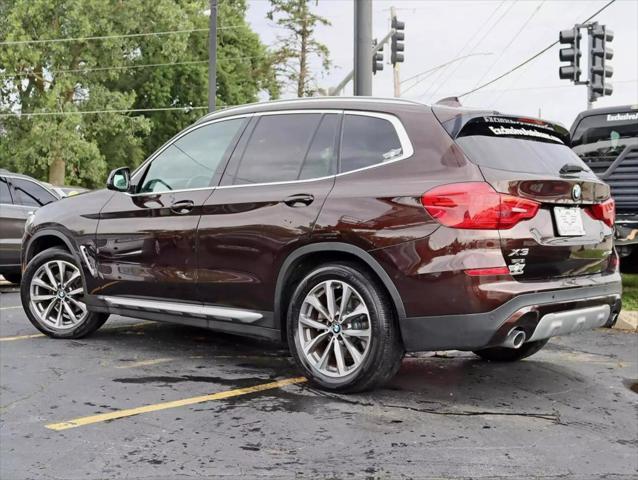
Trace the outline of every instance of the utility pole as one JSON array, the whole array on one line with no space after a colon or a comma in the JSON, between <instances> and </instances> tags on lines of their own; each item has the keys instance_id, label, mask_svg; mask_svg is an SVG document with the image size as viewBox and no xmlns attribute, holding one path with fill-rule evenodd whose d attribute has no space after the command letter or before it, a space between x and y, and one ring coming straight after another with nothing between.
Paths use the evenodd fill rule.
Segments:
<instances>
[{"instance_id":1,"label":"utility pole","mask_svg":"<svg viewBox=\"0 0 638 480\"><path fill-rule=\"evenodd\" d=\"M217 31L217 6L218 0L210 0L209 32L209 54L208 77L208 108L209 112L215 111L216 103L216 63Z\"/></svg>"},{"instance_id":2,"label":"utility pole","mask_svg":"<svg viewBox=\"0 0 638 480\"><path fill-rule=\"evenodd\" d=\"M393 63L393 75L394 93L394 97L401 97L400 86L400 70L399 63ZM393 5L390 10L391 16L391 20L396 18L396 10Z\"/></svg>"},{"instance_id":3,"label":"utility pole","mask_svg":"<svg viewBox=\"0 0 638 480\"><path fill-rule=\"evenodd\" d=\"M370 66L370 54L372 46L372 0L354 0L354 96L372 96L372 72Z\"/></svg>"}]
</instances>

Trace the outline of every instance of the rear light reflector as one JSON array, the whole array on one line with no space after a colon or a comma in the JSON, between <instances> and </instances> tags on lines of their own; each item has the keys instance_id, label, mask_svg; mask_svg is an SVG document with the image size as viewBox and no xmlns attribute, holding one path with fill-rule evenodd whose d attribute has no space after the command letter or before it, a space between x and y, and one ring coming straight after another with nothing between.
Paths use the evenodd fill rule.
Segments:
<instances>
[{"instance_id":1,"label":"rear light reflector","mask_svg":"<svg viewBox=\"0 0 638 480\"><path fill-rule=\"evenodd\" d=\"M473 269L465 270L465 273L470 276L508 275L510 274L509 269L506 265L501 267L481 268L477 269Z\"/></svg>"},{"instance_id":2,"label":"rear light reflector","mask_svg":"<svg viewBox=\"0 0 638 480\"><path fill-rule=\"evenodd\" d=\"M537 202L524 198L498 193L487 182L469 182L444 185L435 188L423 194L421 200L424 207L431 216L440 223L449 227L467 229L510 229L523 220L533 218L541 205Z\"/></svg>"},{"instance_id":3,"label":"rear light reflector","mask_svg":"<svg viewBox=\"0 0 638 480\"><path fill-rule=\"evenodd\" d=\"M585 208L585 210L593 219L602 221L610 227L613 227L615 219L615 201L611 198L602 203L591 205Z\"/></svg>"}]
</instances>

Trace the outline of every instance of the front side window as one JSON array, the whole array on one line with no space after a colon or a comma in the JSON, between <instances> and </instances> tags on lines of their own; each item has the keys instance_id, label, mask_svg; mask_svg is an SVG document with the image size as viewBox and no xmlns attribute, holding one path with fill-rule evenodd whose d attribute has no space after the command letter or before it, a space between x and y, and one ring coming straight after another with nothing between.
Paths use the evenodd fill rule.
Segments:
<instances>
[{"instance_id":1,"label":"front side window","mask_svg":"<svg viewBox=\"0 0 638 480\"><path fill-rule=\"evenodd\" d=\"M399 157L403 154L402 146L395 127L389 120L382 118L352 114L344 115L341 149L341 173L393 160Z\"/></svg>"},{"instance_id":2,"label":"front side window","mask_svg":"<svg viewBox=\"0 0 638 480\"><path fill-rule=\"evenodd\" d=\"M0 204L11 204L13 203L11 197L8 184L7 179L3 177L0 177Z\"/></svg>"},{"instance_id":3,"label":"front side window","mask_svg":"<svg viewBox=\"0 0 638 480\"><path fill-rule=\"evenodd\" d=\"M319 177L329 175L334 164L335 144L339 115L335 114L307 113L287 114L266 115L259 117L256 125L250 136L233 178L228 182L234 184L244 184L278 182Z\"/></svg>"},{"instance_id":4,"label":"front side window","mask_svg":"<svg viewBox=\"0 0 638 480\"><path fill-rule=\"evenodd\" d=\"M27 206L40 207L48 204L56 200L56 197L43 187L31 181L18 178L12 178L11 181L13 188L15 203L20 205Z\"/></svg>"},{"instance_id":5,"label":"front side window","mask_svg":"<svg viewBox=\"0 0 638 480\"><path fill-rule=\"evenodd\" d=\"M232 146L235 139L246 119L240 118L213 123L200 127L179 138L164 150L150 163L138 191L142 193L147 192L158 192L209 187L218 168Z\"/></svg>"}]
</instances>

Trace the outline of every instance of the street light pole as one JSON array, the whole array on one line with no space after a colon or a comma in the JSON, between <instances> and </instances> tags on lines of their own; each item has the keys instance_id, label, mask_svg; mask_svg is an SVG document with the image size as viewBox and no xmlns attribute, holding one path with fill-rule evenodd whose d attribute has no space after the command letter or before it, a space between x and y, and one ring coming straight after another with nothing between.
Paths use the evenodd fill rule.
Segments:
<instances>
[{"instance_id":1,"label":"street light pole","mask_svg":"<svg viewBox=\"0 0 638 480\"><path fill-rule=\"evenodd\" d=\"M216 62L217 30L216 26L217 22L217 6L218 0L210 0L209 32L209 54L208 77L208 108L209 112L215 111L216 101Z\"/></svg>"},{"instance_id":2,"label":"street light pole","mask_svg":"<svg viewBox=\"0 0 638 480\"><path fill-rule=\"evenodd\" d=\"M372 96L372 73L370 64L371 60L370 54L372 46L372 0L354 0L354 96Z\"/></svg>"}]
</instances>

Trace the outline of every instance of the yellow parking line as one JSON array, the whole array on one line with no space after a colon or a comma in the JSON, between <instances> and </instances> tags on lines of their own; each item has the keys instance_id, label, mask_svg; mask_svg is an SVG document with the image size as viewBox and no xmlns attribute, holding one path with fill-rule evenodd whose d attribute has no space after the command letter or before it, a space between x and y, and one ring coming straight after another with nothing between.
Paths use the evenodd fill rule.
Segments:
<instances>
[{"instance_id":1,"label":"yellow parking line","mask_svg":"<svg viewBox=\"0 0 638 480\"><path fill-rule=\"evenodd\" d=\"M154 404L111 412L90 416L77 418L64 422L45 425L48 429L59 431L107 421L136 415L206 402L225 399L267 390L278 388L289 385L305 382L307 378L301 377L296 377L263 384L205 395L185 399Z\"/></svg>"},{"instance_id":2,"label":"yellow parking line","mask_svg":"<svg viewBox=\"0 0 638 480\"><path fill-rule=\"evenodd\" d=\"M0 342L14 341L34 338L45 337L45 334L31 334L29 335L14 336L4 337L0 337ZM118 325L102 329L108 331L124 329L135 328L152 324L153 322L143 322L139 323L124 325Z\"/></svg>"}]
</instances>

